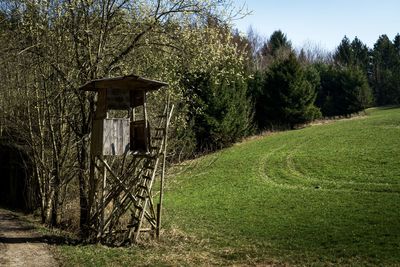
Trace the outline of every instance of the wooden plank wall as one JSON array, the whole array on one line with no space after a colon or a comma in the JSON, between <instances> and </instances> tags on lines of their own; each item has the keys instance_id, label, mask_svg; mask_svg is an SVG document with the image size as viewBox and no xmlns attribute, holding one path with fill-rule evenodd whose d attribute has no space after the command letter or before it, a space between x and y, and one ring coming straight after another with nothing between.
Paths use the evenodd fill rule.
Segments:
<instances>
[{"instance_id":1,"label":"wooden plank wall","mask_svg":"<svg viewBox=\"0 0 400 267\"><path fill-rule=\"evenodd\" d=\"M129 141L130 143L130 120L127 118L115 118L113 119L105 119L103 123L104 123L103 128L103 155L122 155L129 150L130 146Z\"/></svg>"}]
</instances>

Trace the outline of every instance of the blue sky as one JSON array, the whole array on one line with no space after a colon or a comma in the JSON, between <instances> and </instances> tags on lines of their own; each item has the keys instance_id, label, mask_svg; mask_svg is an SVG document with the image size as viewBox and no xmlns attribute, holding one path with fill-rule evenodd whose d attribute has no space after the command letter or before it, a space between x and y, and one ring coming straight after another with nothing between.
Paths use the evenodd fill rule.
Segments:
<instances>
[{"instance_id":1,"label":"blue sky","mask_svg":"<svg viewBox=\"0 0 400 267\"><path fill-rule=\"evenodd\" d=\"M286 34L296 48L301 48L304 44L309 43L317 45L326 50L331 51L335 49L345 35L352 40L356 36L368 46L372 48L374 44L380 35L385 34L392 40L397 33L400 33L400 0L294 0L234 0L234 3L238 6L246 5L249 10L252 10L252 14L242 19L234 22L237 28L245 33L250 25L261 35L265 37L269 37L273 31L280 29Z\"/></svg>"}]
</instances>

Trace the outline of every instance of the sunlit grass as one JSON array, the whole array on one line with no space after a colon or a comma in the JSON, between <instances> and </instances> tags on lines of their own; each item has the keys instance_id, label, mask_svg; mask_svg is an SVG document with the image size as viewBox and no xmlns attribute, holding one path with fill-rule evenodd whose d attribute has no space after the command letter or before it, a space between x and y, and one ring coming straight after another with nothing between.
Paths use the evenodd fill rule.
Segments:
<instances>
[{"instance_id":1,"label":"sunlit grass","mask_svg":"<svg viewBox=\"0 0 400 267\"><path fill-rule=\"evenodd\" d=\"M196 167L176 178L177 182L166 196L168 221L179 225L186 230L214 240L217 246L248 250L249 245L256 244L253 256L262 260L272 256L294 263L328 262L355 263L400 263L400 109L370 110L367 117L336 122L277 134L245 143L195 161Z\"/></svg>"}]
</instances>

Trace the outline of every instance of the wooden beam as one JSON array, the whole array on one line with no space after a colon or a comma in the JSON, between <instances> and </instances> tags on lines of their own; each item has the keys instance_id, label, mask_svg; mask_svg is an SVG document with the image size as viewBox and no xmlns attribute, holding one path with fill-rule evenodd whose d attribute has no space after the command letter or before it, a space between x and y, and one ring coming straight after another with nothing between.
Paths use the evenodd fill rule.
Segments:
<instances>
[{"instance_id":1,"label":"wooden beam","mask_svg":"<svg viewBox=\"0 0 400 267\"><path fill-rule=\"evenodd\" d=\"M156 235L159 239L161 224L162 209L163 201L164 183L165 173L167 145L167 136L168 130L174 107L174 105L172 105L170 112L169 109L169 98L168 96L167 106L167 110L166 117L164 135L163 152L163 156L162 169L160 181L160 191L159 202L157 206L157 220Z\"/></svg>"}]
</instances>

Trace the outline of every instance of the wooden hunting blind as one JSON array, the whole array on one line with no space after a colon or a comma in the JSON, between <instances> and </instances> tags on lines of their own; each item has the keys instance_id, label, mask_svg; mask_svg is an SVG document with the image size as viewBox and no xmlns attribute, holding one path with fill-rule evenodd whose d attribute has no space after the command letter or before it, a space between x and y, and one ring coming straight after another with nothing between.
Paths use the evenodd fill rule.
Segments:
<instances>
[{"instance_id":1,"label":"wooden hunting blind","mask_svg":"<svg viewBox=\"0 0 400 267\"><path fill-rule=\"evenodd\" d=\"M94 80L81 87L82 90L97 92L97 101L93 124L91 150L95 155L122 155L130 150L133 152L148 152L149 148L149 129L146 105L146 92L157 90L168 84L157 81L142 78L138 76L131 75L127 76L114 78ZM143 107L143 115L141 119L137 120L135 113L129 114L124 118L108 118L108 110L127 110L129 113L139 106Z\"/></svg>"},{"instance_id":2,"label":"wooden hunting blind","mask_svg":"<svg viewBox=\"0 0 400 267\"><path fill-rule=\"evenodd\" d=\"M87 227L91 230L97 240L115 243L137 242L141 232L148 232L158 236L161 222L161 211L168 127L173 108L169 107L168 100L161 116L149 116L147 109L147 94L168 85L165 83L133 75L120 77L93 80L83 85L80 89L86 91L92 91L97 93L97 98L92 127L90 152L91 156L89 189L90 223ZM160 178L160 184L158 188L159 200L156 211L153 202L153 183L158 174ZM150 117L153 117L151 128ZM118 114L113 117L109 114ZM161 166L161 171L157 169Z\"/></svg>"}]
</instances>

